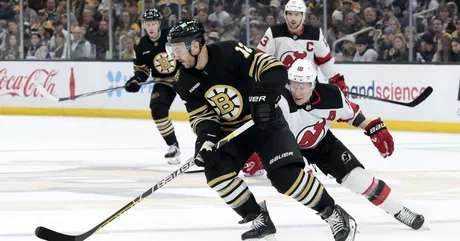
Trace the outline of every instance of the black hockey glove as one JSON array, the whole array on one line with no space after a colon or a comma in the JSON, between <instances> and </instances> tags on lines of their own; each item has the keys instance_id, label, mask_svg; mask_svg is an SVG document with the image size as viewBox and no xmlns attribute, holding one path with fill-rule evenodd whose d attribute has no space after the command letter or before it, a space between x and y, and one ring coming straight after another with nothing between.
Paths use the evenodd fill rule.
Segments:
<instances>
[{"instance_id":1,"label":"black hockey glove","mask_svg":"<svg viewBox=\"0 0 460 241\"><path fill-rule=\"evenodd\" d=\"M132 92L134 93L139 91L141 87L141 86L138 84L144 82L137 76L133 76L126 82L125 89L128 92Z\"/></svg>"},{"instance_id":2,"label":"black hockey glove","mask_svg":"<svg viewBox=\"0 0 460 241\"><path fill-rule=\"evenodd\" d=\"M279 95L274 89L259 87L254 87L251 92L249 96L250 107L252 118L254 122L256 127L268 131L276 127L278 123L277 118L278 120L277 114L275 110L275 105L279 99Z\"/></svg>"},{"instance_id":3,"label":"black hockey glove","mask_svg":"<svg viewBox=\"0 0 460 241\"><path fill-rule=\"evenodd\" d=\"M195 164L196 165L202 167L211 165L215 164L219 157L218 151L215 147L215 143L208 141L201 142L197 141L197 148L199 145L199 150L198 150L194 160Z\"/></svg>"}]
</instances>

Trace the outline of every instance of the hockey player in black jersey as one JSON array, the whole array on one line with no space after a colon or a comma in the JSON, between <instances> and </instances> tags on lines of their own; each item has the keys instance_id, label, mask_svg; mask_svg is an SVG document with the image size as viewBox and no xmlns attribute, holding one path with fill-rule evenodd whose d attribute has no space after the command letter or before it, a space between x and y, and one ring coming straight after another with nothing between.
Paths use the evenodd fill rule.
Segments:
<instances>
[{"instance_id":1,"label":"hockey player in black jersey","mask_svg":"<svg viewBox=\"0 0 460 241\"><path fill-rule=\"evenodd\" d=\"M332 121L344 122L364 130L365 135L369 136L372 142L384 158L391 156L394 150L394 140L381 119L367 120L358 105L347 99L336 85L317 83L317 71L312 61L304 59L299 59L291 67L288 72L290 82L289 89L285 89L281 99L278 103L288 124L291 131L296 138L302 154L310 164L314 164L326 175L331 175L339 183L353 192L364 196L373 204L381 208L402 223L414 229L420 229L424 222L424 217L412 211L403 205L401 200L384 181L373 176L370 172L366 171L364 167L348 148L331 133L330 126Z\"/></svg>"},{"instance_id":2,"label":"hockey player in black jersey","mask_svg":"<svg viewBox=\"0 0 460 241\"><path fill-rule=\"evenodd\" d=\"M257 203L255 198L244 181L237 175L246 161L254 152L258 153L263 163L269 179L277 191L293 198L302 204L317 211L322 218L331 220L329 224L337 241L354 241L356 226L354 219L338 206L317 178L304 172L305 165L295 139L290 131L281 111L275 104L287 82L287 72L282 63L270 55L260 53L236 41L227 41L205 46L204 29L197 20L182 20L169 31L167 51L178 61L182 63L174 81L174 88L184 102L190 117L190 124L197 136L195 162L198 166L204 166L207 183L233 210L243 218L239 224L252 222L253 226L250 230L242 234L242 240L258 240L264 238L268 240L275 240L276 229L270 218L265 202ZM214 143L251 119L254 121L255 125L219 149L214 149Z\"/></svg>"},{"instance_id":3,"label":"hockey player in black jersey","mask_svg":"<svg viewBox=\"0 0 460 241\"><path fill-rule=\"evenodd\" d=\"M161 17L160 13L155 9L146 9L142 16L143 22L142 24L147 34L141 38L139 42L135 47L134 64L134 76L127 81L125 89L129 92L137 92L141 89L139 83L143 83L148 79L150 75L154 78L162 78L173 77L180 65L177 61L169 57L165 49L166 40L169 29L160 29ZM176 164L180 163L180 151L178 142L175 133L173 125L169 117L169 109L176 95L172 87L172 79L168 82L155 83L151 96L150 103L151 115L160 133L169 147L165 157L169 164Z\"/></svg>"}]
</instances>

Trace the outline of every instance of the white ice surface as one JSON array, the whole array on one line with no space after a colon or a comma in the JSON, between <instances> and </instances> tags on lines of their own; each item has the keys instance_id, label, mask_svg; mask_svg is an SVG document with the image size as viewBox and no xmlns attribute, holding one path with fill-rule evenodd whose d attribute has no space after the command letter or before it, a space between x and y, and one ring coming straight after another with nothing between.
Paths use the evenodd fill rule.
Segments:
<instances>
[{"instance_id":1,"label":"white ice surface","mask_svg":"<svg viewBox=\"0 0 460 241\"><path fill-rule=\"evenodd\" d=\"M77 234L87 231L125 205L178 167L167 165L163 158L166 147L153 122L148 120L106 119L47 117L0 116L0 241L17 241L40 240L33 235L36 226L43 226L62 232ZM438 241L459 240L460 214L460 135L400 132L392 131L396 146L394 156L382 159L367 137L358 130L338 130L333 130L336 136L346 144L369 170L387 182L402 198L406 206L427 216L429 231L412 231L361 197L353 194L322 175L320 179L337 202L356 218L360 232L357 236L356 241L410 240L419 241L434 240ZM217 194L206 186L203 174L188 174L179 177L115 220L87 240L94 241L172 241L221 241L240 240L240 234L248 229L248 225L238 225L239 217L218 198ZM277 227L279 241L303 240L320 241L333 240L328 227L314 212L277 193L265 178L246 179L258 201L267 200L270 214ZM187 122L174 122L184 160L193 154L194 137Z\"/></svg>"}]
</instances>

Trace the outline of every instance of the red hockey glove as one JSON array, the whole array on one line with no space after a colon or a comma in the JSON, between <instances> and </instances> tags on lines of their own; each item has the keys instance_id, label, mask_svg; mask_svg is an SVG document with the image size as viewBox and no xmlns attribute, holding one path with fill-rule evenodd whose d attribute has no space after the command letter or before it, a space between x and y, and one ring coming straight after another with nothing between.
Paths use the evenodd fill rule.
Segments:
<instances>
[{"instance_id":1,"label":"red hockey glove","mask_svg":"<svg viewBox=\"0 0 460 241\"><path fill-rule=\"evenodd\" d=\"M337 85L341 90L345 96L346 97L348 93L347 90L345 82L343 75L337 74L336 75L329 79L329 83Z\"/></svg>"},{"instance_id":2,"label":"red hockey glove","mask_svg":"<svg viewBox=\"0 0 460 241\"><path fill-rule=\"evenodd\" d=\"M254 153L248 160L245 165L242 169L243 172L246 177L254 176L258 176L264 174L263 164L261 162L260 157L256 154L258 153Z\"/></svg>"},{"instance_id":3,"label":"red hockey glove","mask_svg":"<svg viewBox=\"0 0 460 241\"><path fill-rule=\"evenodd\" d=\"M394 150L394 144L393 139L391 135L388 131L385 125L380 118L377 119L372 121L366 126L365 130L366 130L365 134L370 137L372 142L378 150L380 153L382 157L386 158L387 156L391 156Z\"/></svg>"}]
</instances>

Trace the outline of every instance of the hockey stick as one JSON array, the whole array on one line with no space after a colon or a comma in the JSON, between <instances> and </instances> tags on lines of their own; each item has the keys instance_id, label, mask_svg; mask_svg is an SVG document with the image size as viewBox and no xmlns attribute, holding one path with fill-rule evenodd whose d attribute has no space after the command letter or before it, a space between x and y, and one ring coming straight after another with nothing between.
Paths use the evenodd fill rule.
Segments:
<instances>
[{"instance_id":1,"label":"hockey stick","mask_svg":"<svg viewBox=\"0 0 460 241\"><path fill-rule=\"evenodd\" d=\"M187 171L183 173L187 174L202 173L204 173L204 169L200 169L200 170Z\"/></svg>"},{"instance_id":2,"label":"hockey stick","mask_svg":"<svg viewBox=\"0 0 460 241\"><path fill-rule=\"evenodd\" d=\"M363 94L351 92L348 92L348 95L351 95L363 97L370 99L399 105L409 107L414 107L420 104L421 103L430 96L433 91L433 88L430 86L428 86L419 96L412 101L408 103L391 100L385 99L380 98Z\"/></svg>"},{"instance_id":3,"label":"hockey stick","mask_svg":"<svg viewBox=\"0 0 460 241\"><path fill-rule=\"evenodd\" d=\"M120 86L92 92L81 94L73 96L63 97L56 97L52 95L40 84L36 82L33 82L36 88L41 95L47 99L48 99L54 102L61 102L65 101L72 100L79 98L91 96L105 93L125 88L125 86ZM148 81L141 83L139 83L140 86L155 83L160 83L171 79L174 77L170 77L166 78Z\"/></svg>"},{"instance_id":4,"label":"hockey stick","mask_svg":"<svg viewBox=\"0 0 460 241\"><path fill-rule=\"evenodd\" d=\"M86 239L96 232L133 207L147 197L162 187L181 174L189 168L194 165L194 158L190 158L184 165L177 170L172 173L149 189L141 195L129 203L105 220L96 226L92 229L82 234L78 235L68 235L57 232L41 226L36 228L35 233L36 236L41 239L51 241L82 241ZM250 120L227 136L219 141L216 145L217 149L224 145L242 133L250 128L255 123L251 120Z\"/></svg>"},{"instance_id":5,"label":"hockey stick","mask_svg":"<svg viewBox=\"0 0 460 241\"><path fill-rule=\"evenodd\" d=\"M408 103L401 102L385 99L380 98L366 95L352 92L348 92L348 95L353 95L363 97L384 102L391 103L404 106L410 107L414 107L418 105L430 96L433 91L432 87L428 86L419 96L412 101ZM203 170L195 170L191 171L185 172L187 174L202 173L205 171Z\"/></svg>"}]
</instances>

